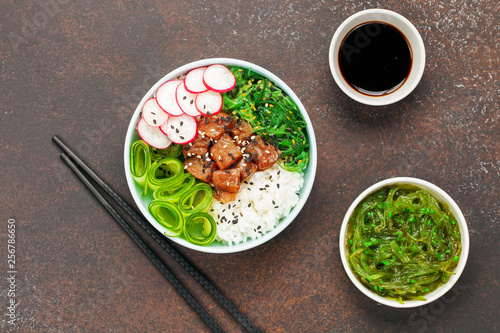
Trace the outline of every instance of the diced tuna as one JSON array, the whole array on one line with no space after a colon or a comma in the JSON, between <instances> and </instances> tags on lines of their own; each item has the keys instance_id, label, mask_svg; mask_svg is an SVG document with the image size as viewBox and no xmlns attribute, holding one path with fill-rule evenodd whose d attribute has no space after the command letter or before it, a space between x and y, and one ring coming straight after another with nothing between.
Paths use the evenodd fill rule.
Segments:
<instances>
[{"instance_id":1,"label":"diced tuna","mask_svg":"<svg viewBox=\"0 0 500 333\"><path fill-rule=\"evenodd\" d=\"M198 131L200 131L210 138L217 140L226 132L228 132L232 130L234 126L234 121L232 117L224 112L220 112L219 114L208 117L202 117L199 123Z\"/></svg>"},{"instance_id":2,"label":"diced tuna","mask_svg":"<svg viewBox=\"0 0 500 333\"><path fill-rule=\"evenodd\" d=\"M196 139L192 142L188 144L183 145L183 147L182 151L185 158L188 157L188 153L190 154L189 156L204 156L207 154L209 145L211 141L209 137L203 137L202 135L198 135Z\"/></svg>"},{"instance_id":3,"label":"diced tuna","mask_svg":"<svg viewBox=\"0 0 500 333\"><path fill-rule=\"evenodd\" d=\"M254 173L257 171L257 165L254 163L245 161L244 159L241 159L236 166L235 169L238 169L240 172L240 177L241 181L242 181L248 178Z\"/></svg>"},{"instance_id":4,"label":"diced tuna","mask_svg":"<svg viewBox=\"0 0 500 333\"><path fill-rule=\"evenodd\" d=\"M216 188L216 190L213 195L213 196L216 200L220 201L225 204L226 203L236 200L237 193L226 192Z\"/></svg>"},{"instance_id":5,"label":"diced tuna","mask_svg":"<svg viewBox=\"0 0 500 333\"><path fill-rule=\"evenodd\" d=\"M243 155L239 148L236 145L233 140L229 135L225 134L210 148L210 153L218 168L222 170L228 169L232 165L238 162Z\"/></svg>"},{"instance_id":6,"label":"diced tuna","mask_svg":"<svg viewBox=\"0 0 500 333\"><path fill-rule=\"evenodd\" d=\"M281 152L274 146L264 142L264 140L260 136L256 135L251 137L252 138L246 147L245 152L250 155L249 159L256 164L259 170L264 170L270 167L279 159Z\"/></svg>"},{"instance_id":7,"label":"diced tuna","mask_svg":"<svg viewBox=\"0 0 500 333\"><path fill-rule=\"evenodd\" d=\"M248 141L250 138L253 132L253 128L252 127L249 123L244 120L240 119L238 119L233 128L231 131L231 134L233 138L237 145L241 147L243 145L244 141Z\"/></svg>"},{"instance_id":8,"label":"diced tuna","mask_svg":"<svg viewBox=\"0 0 500 333\"><path fill-rule=\"evenodd\" d=\"M215 163L212 161L207 161L205 158L191 157L186 159L184 163L185 168L189 172L196 178L206 182L210 182L212 178L213 172L215 168Z\"/></svg>"},{"instance_id":9,"label":"diced tuna","mask_svg":"<svg viewBox=\"0 0 500 333\"><path fill-rule=\"evenodd\" d=\"M240 187L240 171L237 169L231 169L229 170L218 170L213 172L212 182L215 187L221 190L226 192L237 193Z\"/></svg>"}]
</instances>

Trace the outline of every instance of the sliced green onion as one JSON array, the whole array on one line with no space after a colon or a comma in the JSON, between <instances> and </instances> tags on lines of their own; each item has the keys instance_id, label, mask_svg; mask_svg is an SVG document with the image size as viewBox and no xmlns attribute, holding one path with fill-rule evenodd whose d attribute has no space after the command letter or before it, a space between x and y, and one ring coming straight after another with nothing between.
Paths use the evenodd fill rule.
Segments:
<instances>
[{"instance_id":1,"label":"sliced green onion","mask_svg":"<svg viewBox=\"0 0 500 333\"><path fill-rule=\"evenodd\" d=\"M151 214L167 231L165 235L172 237L178 236L182 233L184 225L184 217L179 209L176 204L169 202L158 200L153 200L149 205L149 210Z\"/></svg>"},{"instance_id":2,"label":"sliced green onion","mask_svg":"<svg viewBox=\"0 0 500 333\"><path fill-rule=\"evenodd\" d=\"M211 243L214 239L216 234L216 223L213 217L207 213L203 212L198 212L190 215L187 219L185 224L184 233L185 238L190 242L197 245L207 245Z\"/></svg>"},{"instance_id":3,"label":"sliced green onion","mask_svg":"<svg viewBox=\"0 0 500 333\"><path fill-rule=\"evenodd\" d=\"M177 182L170 182L167 184L163 185L154 191L153 195L155 199L177 203L182 194L189 190L195 183L195 178L189 173L185 173L179 177Z\"/></svg>"},{"instance_id":4,"label":"sliced green onion","mask_svg":"<svg viewBox=\"0 0 500 333\"><path fill-rule=\"evenodd\" d=\"M157 190L160 186L168 184L176 184L179 177L184 174L184 170L183 165L181 161L175 158L166 158L159 160L152 164L148 172L148 185L151 190Z\"/></svg>"},{"instance_id":5,"label":"sliced green onion","mask_svg":"<svg viewBox=\"0 0 500 333\"><path fill-rule=\"evenodd\" d=\"M204 183L200 183L190 188L180 196L178 206L182 213L186 214L191 214L203 211L209 207L212 200L212 188L208 184Z\"/></svg>"},{"instance_id":6,"label":"sliced green onion","mask_svg":"<svg viewBox=\"0 0 500 333\"><path fill-rule=\"evenodd\" d=\"M142 195L146 195L148 191L148 181L147 177L148 173L151 163L151 158L149 148L150 146L141 140L136 140L138 141L133 142L130 149L130 167L132 176L137 184L142 188Z\"/></svg>"}]
</instances>

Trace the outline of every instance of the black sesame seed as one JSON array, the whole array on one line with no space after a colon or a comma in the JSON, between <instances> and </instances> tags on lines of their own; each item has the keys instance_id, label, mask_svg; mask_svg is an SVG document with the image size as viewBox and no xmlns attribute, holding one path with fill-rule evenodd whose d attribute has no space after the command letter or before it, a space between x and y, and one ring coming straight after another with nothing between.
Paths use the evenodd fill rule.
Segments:
<instances>
[{"instance_id":1,"label":"black sesame seed","mask_svg":"<svg viewBox=\"0 0 500 333\"><path fill-rule=\"evenodd\" d=\"M249 202L248 207L251 207L252 203L250 203Z\"/></svg>"},{"instance_id":2,"label":"black sesame seed","mask_svg":"<svg viewBox=\"0 0 500 333\"><path fill-rule=\"evenodd\" d=\"M188 96L183 96L183 100L185 100L187 97Z\"/></svg>"},{"instance_id":3,"label":"black sesame seed","mask_svg":"<svg viewBox=\"0 0 500 333\"><path fill-rule=\"evenodd\" d=\"M153 123L156 124L157 124L157 123L156 119L153 119Z\"/></svg>"}]
</instances>

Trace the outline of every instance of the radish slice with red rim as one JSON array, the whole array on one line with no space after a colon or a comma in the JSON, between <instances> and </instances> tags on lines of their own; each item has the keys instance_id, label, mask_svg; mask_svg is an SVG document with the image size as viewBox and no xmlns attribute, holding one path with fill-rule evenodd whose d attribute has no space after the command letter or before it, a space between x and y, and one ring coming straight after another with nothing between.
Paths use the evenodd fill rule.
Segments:
<instances>
[{"instance_id":1,"label":"radish slice with red rim","mask_svg":"<svg viewBox=\"0 0 500 333\"><path fill-rule=\"evenodd\" d=\"M196 138L197 134L198 126L196 121L193 117L186 115L175 117L170 117L160 128L161 131L166 134L171 141L178 144L184 144L188 143L192 141Z\"/></svg>"},{"instance_id":2,"label":"radish slice with red rim","mask_svg":"<svg viewBox=\"0 0 500 333\"><path fill-rule=\"evenodd\" d=\"M176 97L177 103L182 111L186 114L190 116L195 117L201 115L201 114L197 109L194 102L197 95L191 93L186 90L184 84L179 84L176 90Z\"/></svg>"},{"instance_id":3,"label":"radish slice with red rim","mask_svg":"<svg viewBox=\"0 0 500 333\"><path fill-rule=\"evenodd\" d=\"M184 79L184 85L186 90L191 93L195 94L204 92L208 90L208 89L203 83L203 74L205 70L208 67L200 67L192 70L188 73Z\"/></svg>"},{"instance_id":4,"label":"radish slice with red rim","mask_svg":"<svg viewBox=\"0 0 500 333\"><path fill-rule=\"evenodd\" d=\"M208 90L208 91L198 94L195 100L195 104L198 111L204 115L209 116L217 114L221 111L223 104L223 99L220 93L214 91Z\"/></svg>"},{"instance_id":5,"label":"radish slice with red rim","mask_svg":"<svg viewBox=\"0 0 500 333\"><path fill-rule=\"evenodd\" d=\"M176 98L176 90L179 85L183 85L183 80L171 80L164 83L157 89L155 98L159 106L167 113L172 116L179 116L184 114L177 103Z\"/></svg>"},{"instance_id":6,"label":"radish slice with red rim","mask_svg":"<svg viewBox=\"0 0 500 333\"><path fill-rule=\"evenodd\" d=\"M149 126L146 122L144 118L141 118L137 126L137 131L142 140L152 147L159 149L164 149L170 146L172 142L160 129L159 127L155 127Z\"/></svg>"},{"instance_id":7,"label":"radish slice with red rim","mask_svg":"<svg viewBox=\"0 0 500 333\"><path fill-rule=\"evenodd\" d=\"M154 127L158 127L165 123L168 118L168 114L162 110L153 97L144 103L142 111L142 116L145 122L150 126Z\"/></svg>"},{"instance_id":8,"label":"radish slice with red rim","mask_svg":"<svg viewBox=\"0 0 500 333\"><path fill-rule=\"evenodd\" d=\"M213 91L221 93L226 92L231 90L235 87L236 83L236 79L233 73L226 67L222 65L218 64L214 64L207 67L203 74L203 82L206 87Z\"/></svg>"}]
</instances>

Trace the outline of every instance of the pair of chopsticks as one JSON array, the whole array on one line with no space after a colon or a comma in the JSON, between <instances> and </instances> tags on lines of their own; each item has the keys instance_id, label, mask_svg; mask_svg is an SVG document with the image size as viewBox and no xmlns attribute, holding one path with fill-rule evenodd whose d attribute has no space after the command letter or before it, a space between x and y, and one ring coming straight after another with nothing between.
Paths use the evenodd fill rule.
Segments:
<instances>
[{"instance_id":1,"label":"pair of chopsticks","mask_svg":"<svg viewBox=\"0 0 500 333\"><path fill-rule=\"evenodd\" d=\"M124 210L157 242L162 246L165 251L169 254L202 286L207 290L216 301L225 309L249 332L260 332L260 330L220 292L198 271L170 244L166 241L165 237L161 234L118 195L72 151L64 144L58 136L53 136L53 141L64 151L60 156L107 210L167 279L196 312L212 331L217 332L224 332L221 328L190 293L172 273L168 267L163 263L142 239L133 230L122 217L111 205L107 200L96 188L88 177L89 177L109 195Z\"/></svg>"}]
</instances>

